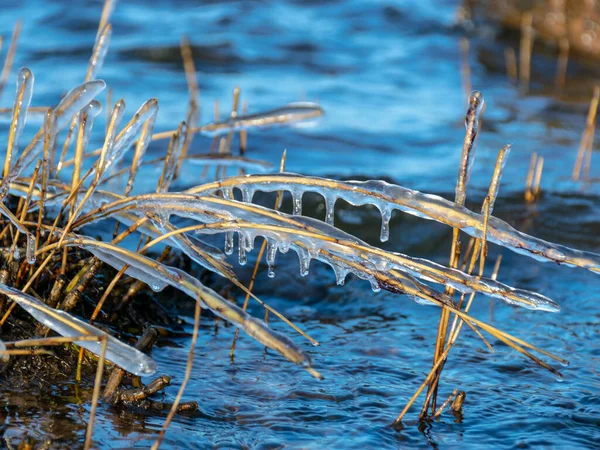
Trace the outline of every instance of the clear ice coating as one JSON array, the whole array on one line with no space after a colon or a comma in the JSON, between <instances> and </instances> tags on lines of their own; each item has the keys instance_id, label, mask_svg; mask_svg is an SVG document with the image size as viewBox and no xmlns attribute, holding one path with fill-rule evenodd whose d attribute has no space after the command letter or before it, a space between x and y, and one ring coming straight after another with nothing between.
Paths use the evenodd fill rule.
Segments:
<instances>
[{"instance_id":1,"label":"clear ice coating","mask_svg":"<svg viewBox=\"0 0 600 450\"><path fill-rule=\"evenodd\" d=\"M55 116L55 127L54 131L55 135L59 133L70 122L71 118L92 101L106 86L105 82L101 80L87 82L82 84L69 91L54 110ZM30 166L33 162L39 158L44 146L43 131L43 126L34 137L30 143L25 149L11 170L8 177L3 181L8 184L20 175L23 170Z\"/></svg>"},{"instance_id":2,"label":"clear ice coating","mask_svg":"<svg viewBox=\"0 0 600 450\"><path fill-rule=\"evenodd\" d=\"M470 177L471 172L474 165L476 150L476 141L479 129L479 122L484 103L483 95L478 91L474 91L470 94L469 101L469 105L465 119L466 135L459 168L458 182L457 182L455 198L457 204L464 205L465 201L466 193L465 189Z\"/></svg>"},{"instance_id":3,"label":"clear ice coating","mask_svg":"<svg viewBox=\"0 0 600 450\"><path fill-rule=\"evenodd\" d=\"M139 136L145 123L151 116L156 114L158 110L158 103L156 99L149 99L142 105L130 120L116 137L114 135L110 136L112 142L106 143L107 149L105 159L101 168L96 168L100 173L100 181L104 180L109 174L111 170L122 158ZM124 106L123 109L120 114L123 114ZM109 138L107 135L107 141Z\"/></svg>"},{"instance_id":4,"label":"clear ice coating","mask_svg":"<svg viewBox=\"0 0 600 450\"><path fill-rule=\"evenodd\" d=\"M17 77L17 86L10 131L8 136L7 157L10 155L12 160L18 152L18 143L27 119L27 111L31 101L34 82L34 77L32 72L27 68L22 68ZM1 186L0 198L4 198L7 194L10 186L10 182L17 176L8 176L3 182ZM5 168L10 169L11 159L5 162Z\"/></svg>"},{"instance_id":5,"label":"clear ice coating","mask_svg":"<svg viewBox=\"0 0 600 450\"><path fill-rule=\"evenodd\" d=\"M236 277L231 267L225 260L226 256L221 250L196 238L186 235L174 234L167 239L168 243L176 247L198 264L207 269L222 276ZM88 212L103 205L119 200L123 198L115 193L99 190L93 193L83 207L82 212ZM161 225L158 220L144 223L137 230L153 238L175 231L175 227L167 221ZM125 212L114 216L119 222L128 227L138 222L141 216ZM47 199L44 207L50 207L62 204L69 194L64 192ZM36 211L38 206L35 206L28 211Z\"/></svg>"},{"instance_id":6,"label":"clear ice coating","mask_svg":"<svg viewBox=\"0 0 600 450\"><path fill-rule=\"evenodd\" d=\"M158 108L156 108L147 119L144 124L137 142L133 160L131 166L130 173L125 191L125 195L129 194L133 188L134 181L147 149L152 139L152 135L158 112Z\"/></svg>"},{"instance_id":7,"label":"clear ice coating","mask_svg":"<svg viewBox=\"0 0 600 450\"><path fill-rule=\"evenodd\" d=\"M93 100L81 110L88 116L84 124L83 137L82 147L85 151L88 145L95 118L102 112L102 106L97 100Z\"/></svg>"},{"instance_id":8,"label":"clear ice coating","mask_svg":"<svg viewBox=\"0 0 600 450\"><path fill-rule=\"evenodd\" d=\"M154 374L157 368L156 363L150 358L138 350L127 345L95 327L74 317L63 311L51 308L36 298L4 284L0 283L0 292L18 304L41 323L61 335L67 337L94 336L107 338L106 358L125 370L139 376L145 376ZM101 343L97 341L75 341L76 344L98 355L101 351Z\"/></svg>"},{"instance_id":9,"label":"clear ice coating","mask_svg":"<svg viewBox=\"0 0 600 450\"><path fill-rule=\"evenodd\" d=\"M164 168L162 179L162 185L157 190L157 192L163 192L167 191L170 184L175 175L177 169L177 165L183 146L187 128L187 126L184 121L180 127L180 131L174 140L168 159Z\"/></svg>"},{"instance_id":10,"label":"clear ice coating","mask_svg":"<svg viewBox=\"0 0 600 450\"><path fill-rule=\"evenodd\" d=\"M86 81L95 80L98 73L102 67L107 53L112 33L112 25L107 23L97 36L88 66L88 71L86 75Z\"/></svg>"},{"instance_id":11,"label":"clear ice coating","mask_svg":"<svg viewBox=\"0 0 600 450\"><path fill-rule=\"evenodd\" d=\"M31 102L34 83L34 77L32 72L27 68L22 68L19 72L17 78L17 91L13 111L13 118L9 135L9 147L6 151L12 151L12 155L16 155L18 151L18 142L23 130L27 117L27 111Z\"/></svg>"},{"instance_id":12,"label":"clear ice coating","mask_svg":"<svg viewBox=\"0 0 600 450\"><path fill-rule=\"evenodd\" d=\"M267 239L266 255L266 259L268 267L268 278L274 278L275 276L274 268L277 251L278 246L276 241L272 239Z\"/></svg>"},{"instance_id":13,"label":"clear ice coating","mask_svg":"<svg viewBox=\"0 0 600 450\"><path fill-rule=\"evenodd\" d=\"M319 259L331 265L346 264L351 272L371 282L374 289L379 289L379 283L375 283L373 272L388 274L392 269L420 279L450 286L464 293L476 291L525 308L558 312L559 307L554 301L540 294L512 288L492 279L474 276L427 260L387 251L371 246L348 234L323 222L307 217L289 215L254 205L209 195L201 196L182 193L142 195L126 198L107 206L100 216L88 218L89 222L127 211L148 212L160 208L163 212L202 222L222 224L219 228L205 228L199 231L206 233L216 233L225 232L232 250L234 231L241 235L240 244L244 253L250 246L247 242L258 236L276 241L282 254L291 247L299 253L301 274L307 274L310 258Z\"/></svg>"},{"instance_id":14,"label":"clear ice coating","mask_svg":"<svg viewBox=\"0 0 600 450\"><path fill-rule=\"evenodd\" d=\"M413 190L397 185L378 180L360 181L339 181L323 178L306 176L289 173L279 173L266 175L250 175L230 178L221 182L211 183L188 190L186 193L199 195L213 193L221 189L242 186L250 187L257 191L274 192L278 191L301 192L316 192L325 197L341 199L355 206L371 204L376 206L381 212L395 209L422 218L436 221L461 230L473 237L479 238L483 237L483 216L442 197ZM600 254L577 250L558 244L551 243L518 231L507 223L491 215L488 222L487 240L517 253L531 257L539 261L548 261L571 266L577 266L600 274Z\"/></svg>"},{"instance_id":15,"label":"clear ice coating","mask_svg":"<svg viewBox=\"0 0 600 450\"><path fill-rule=\"evenodd\" d=\"M156 286L170 285L185 293L194 299L201 302L202 307L209 309L216 315L238 327L262 344L276 351L289 360L305 367L311 367L311 358L286 336L270 329L264 322L254 318L241 308L225 299L212 290L203 285L200 281L183 271L173 267L167 266L145 256L130 252L115 245L99 242L92 239L80 237L67 237L64 241L66 245L77 246L92 252L102 260L119 271L126 263L133 269L132 276Z\"/></svg>"},{"instance_id":16,"label":"clear ice coating","mask_svg":"<svg viewBox=\"0 0 600 450\"><path fill-rule=\"evenodd\" d=\"M6 217L15 227L19 232L25 234L27 239L26 248L26 259L29 264L33 264L36 260L35 253L36 250L35 245L35 236L27 230L8 208L0 200L0 214Z\"/></svg>"},{"instance_id":17,"label":"clear ice coating","mask_svg":"<svg viewBox=\"0 0 600 450\"><path fill-rule=\"evenodd\" d=\"M490 216L492 215L496 199L499 191L501 178L509 155L511 150L511 145L506 145L499 151L495 168L494 175L491 182L489 190L490 201L488 213ZM482 207L482 214L485 213Z\"/></svg>"},{"instance_id":18,"label":"clear ice coating","mask_svg":"<svg viewBox=\"0 0 600 450\"><path fill-rule=\"evenodd\" d=\"M206 136L213 137L225 135L231 132L237 132L252 129L286 125L292 125L316 119L324 114L323 110L318 104L307 102L302 102L298 103L293 103L282 107L267 111L253 114L243 115L238 115L225 121L207 124L195 129L196 132Z\"/></svg>"},{"instance_id":19,"label":"clear ice coating","mask_svg":"<svg viewBox=\"0 0 600 450\"><path fill-rule=\"evenodd\" d=\"M259 173L263 173L271 171L273 169L273 165L266 161L257 160L229 154L188 154L185 159L186 163L204 166L215 166L239 168L248 171Z\"/></svg>"}]
</instances>

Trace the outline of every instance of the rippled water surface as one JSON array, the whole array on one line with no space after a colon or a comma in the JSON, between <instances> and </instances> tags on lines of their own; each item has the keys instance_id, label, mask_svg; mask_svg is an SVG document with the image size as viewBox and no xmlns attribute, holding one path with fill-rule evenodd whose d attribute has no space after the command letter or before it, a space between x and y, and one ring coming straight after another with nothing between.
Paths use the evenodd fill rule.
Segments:
<instances>
[{"instance_id":1,"label":"rippled water surface","mask_svg":"<svg viewBox=\"0 0 600 450\"><path fill-rule=\"evenodd\" d=\"M291 255L278 257L277 276L273 281L261 269L255 292L318 340L320 348L303 343L326 380L319 381L242 335L233 363L228 356L234 330L203 316L192 377L183 400L197 400L200 412L175 418L164 441L163 448L406 448L410 447L461 448L592 448L600 442L600 283L593 273L533 261L504 250L499 278L507 284L548 294L563 306L559 314L525 311L496 303L492 315L487 298L477 298L473 315L570 360L562 382L496 341L494 354L467 328L449 359L442 381L441 397L458 388L468 393L462 417L445 412L440 419L419 427L416 421L420 402L409 412L402 432L389 426L430 370L439 310L387 292L373 293L367 282L350 277L344 286L337 286L331 269L313 262L310 277L300 278L297 259ZM283 149L287 149L287 171L341 178L384 178L403 185L452 198L464 131L466 100L461 77L460 30L455 27L457 1L388 2L363 0L335 1L121 1L114 15L111 49L100 75L114 90L114 99L124 98L131 113L147 98L157 97L160 107L157 130L174 129L185 117L188 93L178 47L182 34L191 40L200 84L203 122L212 120L213 101L219 98L223 115L230 107L233 88L238 85L251 113L299 100L318 101L328 113L315 127L263 131L249 134L249 156L278 165ZM483 91L487 104L469 191L471 205L479 210L499 147L513 143L495 214L530 234L585 250L600 252L598 186L569 181L596 73L593 64L573 58L567 78L567 93L554 94L555 54L543 48L534 53L532 83L528 96L508 81L504 67L504 47L518 44L518 37L484 25L471 32L469 57L472 87ZM33 105L55 105L63 93L82 81L100 17L101 2L8 1L3 2L0 33L8 38L17 19L24 23L15 66L29 66L37 77ZM70 380L61 385L42 384L36 392L0 393L1 432L9 442L18 442L25 434L69 448L81 447L89 414L89 394L79 394ZM148 448L157 436L167 414L124 410L101 404L94 437L99 448ZM396 213L386 248L447 263L451 231L445 227ZM152 350L160 372L174 376L163 400L172 400L183 378L192 327L190 303L179 309L186 326ZM340 206L336 224L373 244L378 242L380 220L374 209ZM536 205L526 205L522 196L531 153L544 155L543 195ZM200 183L202 171L192 167L179 178L177 189ZM306 213L321 217L324 211L319 198L307 198ZM147 171L139 190L154 190L157 172ZM205 153L211 144L208 138L195 138L192 151ZM11 105L14 73L1 100L3 106ZM250 278L253 260L238 270L243 281ZM491 246L488 272L501 249ZM164 154L163 143L151 146L149 153ZM600 175L600 163L592 162L592 177ZM250 312L261 317L263 312L255 303ZM272 326L288 333L280 322Z\"/></svg>"}]
</instances>

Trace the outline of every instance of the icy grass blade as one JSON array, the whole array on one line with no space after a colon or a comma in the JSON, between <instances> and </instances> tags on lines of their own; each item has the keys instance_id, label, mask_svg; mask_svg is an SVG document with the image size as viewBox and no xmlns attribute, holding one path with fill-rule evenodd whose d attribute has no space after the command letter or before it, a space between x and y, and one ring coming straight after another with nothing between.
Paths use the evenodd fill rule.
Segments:
<instances>
[{"instance_id":1,"label":"icy grass blade","mask_svg":"<svg viewBox=\"0 0 600 450\"><path fill-rule=\"evenodd\" d=\"M188 236L174 235L168 239L169 244L178 248L191 259L205 268L217 274L238 280L230 264L225 261L226 257L221 250L194 237ZM83 207L82 212L88 212L96 208L125 198L113 193L99 190L93 193ZM165 233L174 231L176 229L171 223L166 223L161 229L149 222L146 222L139 227L138 231L153 238L157 238ZM117 221L128 227L136 223L142 216L125 212L114 216ZM64 191L49 198L45 203L45 208L61 205L70 193ZM13 184L16 193L20 196L24 196L23 190L27 187ZM29 208L29 212L34 212L39 208L36 204ZM80 193L77 198L84 194Z\"/></svg>"},{"instance_id":2,"label":"icy grass blade","mask_svg":"<svg viewBox=\"0 0 600 450\"><path fill-rule=\"evenodd\" d=\"M326 199L326 204L333 209L336 199L342 199L355 206L370 204L375 206L381 211L383 220L382 229L386 228L392 210L396 209L421 218L432 220L457 228L476 238L483 238L483 216L455 203L435 195L423 193L400 186L376 180L364 181L338 181L329 179L286 173L267 175L251 175L231 178L221 181L207 184L185 191L189 193L202 194L213 193L219 190L229 190L236 186L250 199L255 191L289 191L297 198L301 198L304 192L317 192ZM584 268L600 274L600 254L577 250L558 244L551 243L518 231L507 223L495 217L489 217L487 232L487 240L517 253L531 257L539 261L548 261L566 265ZM333 217L332 211L328 211L328 216Z\"/></svg>"},{"instance_id":3,"label":"icy grass blade","mask_svg":"<svg viewBox=\"0 0 600 450\"><path fill-rule=\"evenodd\" d=\"M228 154L218 154L187 154L181 157L181 162L187 165L202 166L212 167L217 166L225 168L231 168L242 169L250 173L265 173L273 171L273 165L266 161L259 160ZM157 158L148 161L140 162L134 154L132 167L135 167L135 174L140 167L154 166L159 167L162 163L164 166L165 157ZM132 178L130 168L122 168L103 180L105 183L115 178L120 177L129 172L130 174L125 193L125 197L130 193L133 187L133 181L129 182ZM195 183L206 178L195 173ZM67 161L64 165L72 164L72 161ZM138 146L142 138L140 135L140 140L136 141Z\"/></svg>"},{"instance_id":4,"label":"icy grass blade","mask_svg":"<svg viewBox=\"0 0 600 450\"><path fill-rule=\"evenodd\" d=\"M196 154L194 155L187 155L184 160L187 163L194 165L210 166L217 165L223 167L231 167L243 169L247 171L252 171L260 173L269 172L273 170L273 165L266 161L257 160L228 154Z\"/></svg>"},{"instance_id":5,"label":"icy grass blade","mask_svg":"<svg viewBox=\"0 0 600 450\"><path fill-rule=\"evenodd\" d=\"M151 140L158 111L157 107L151 114L144 124L139 138L136 144L136 148L134 154L132 163L129 172L129 176L124 195L127 196L131 191L140 166L144 157L149 144Z\"/></svg>"},{"instance_id":6,"label":"icy grass blade","mask_svg":"<svg viewBox=\"0 0 600 450\"><path fill-rule=\"evenodd\" d=\"M108 174L111 168L115 166L123 157L127 151L140 134L145 123L151 116L156 114L158 110L158 103L156 99L150 99L143 104L134 115L130 121L117 136L114 145L106 155L106 159L102 168L100 179L104 179Z\"/></svg>"},{"instance_id":7,"label":"icy grass blade","mask_svg":"<svg viewBox=\"0 0 600 450\"><path fill-rule=\"evenodd\" d=\"M88 104L105 88L106 84L101 79L81 84L70 91L66 95L54 110L55 116L55 134L57 134L68 124L72 117ZM38 159L43 149L43 135L44 131L42 126L15 164L8 177L4 179L3 183L9 183L20 175L23 170L30 166L32 162Z\"/></svg>"},{"instance_id":8,"label":"icy grass blade","mask_svg":"<svg viewBox=\"0 0 600 450\"><path fill-rule=\"evenodd\" d=\"M182 121L177 131L173 136L162 174L159 181L157 189L157 193L168 191L169 186L175 175L177 168L177 166L183 146L185 137L187 132L187 125Z\"/></svg>"},{"instance_id":9,"label":"icy grass blade","mask_svg":"<svg viewBox=\"0 0 600 450\"><path fill-rule=\"evenodd\" d=\"M461 161L459 165L459 173L457 178L458 182L456 187L455 200L458 205L464 206L466 198L466 189L474 163L476 154L476 141L478 134L480 117L484 104L484 98L480 91L474 91L470 94L469 101L469 107L465 118L466 136L464 142L463 150L461 156Z\"/></svg>"},{"instance_id":10,"label":"icy grass blade","mask_svg":"<svg viewBox=\"0 0 600 450\"><path fill-rule=\"evenodd\" d=\"M0 216L6 217L17 229L17 230L25 235L27 240L26 245L26 257L28 264L34 264L36 260L35 254L36 248L35 236L26 228L22 225L19 219L0 201Z\"/></svg>"},{"instance_id":11,"label":"icy grass blade","mask_svg":"<svg viewBox=\"0 0 600 450\"><path fill-rule=\"evenodd\" d=\"M288 125L295 124L318 118L324 114L323 110L319 105L314 103L305 102L303 103L294 103L278 108L260 113L245 115L240 115L231 118L223 122L211 123L194 129L194 131L206 136L213 137L225 135L231 132L237 132L251 129L264 128L280 125Z\"/></svg>"},{"instance_id":12,"label":"icy grass blade","mask_svg":"<svg viewBox=\"0 0 600 450\"><path fill-rule=\"evenodd\" d=\"M215 292L202 284L195 278L183 271L157 262L145 256L135 253L114 245L80 237L67 237L64 241L65 245L76 246L89 251L106 263L119 270L127 263L133 271L131 275L145 282L150 282L155 287L169 285L185 293L194 299L201 302L203 307L209 309L216 315L240 328L253 338L264 345L276 351L289 360L304 367L312 373L312 363L310 357L298 347L295 343L285 336L271 329L263 322L251 316L236 305L227 301Z\"/></svg>"},{"instance_id":13,"label":"icy grass blade","mask_svg":"<svg viewBox=\"0 0 600 450\"><path fill-rule=\"evenodd\" d=\"M138 376L147 376L156 373L156 363L150 358L138 350L127 345L95 327L80 320L63 311L57 310L49 307L37 299L16 289L0 283L0 292L18 304L41 323L61 335L69 337L88 336L107 337L106 358L125 370ZM95 341L75 341L76 344L99 356L102 343Z\"/></svg>"},{"instance_id":14,"label":"icy grass blade","mask_svg":"<svg viewBox=\"0 0 600 450\"><path fill-rule=\"evenodd\" d=\"M112 32L112 27L110 23L107 23L97 36L92 53L89 61L87 74L86 75L85 81L90 81L95 80L98 73L102 67L108 50Z\"/></svg>"},{"instance_id":15,"label":"icy grass blade","mask_svg":"<svg viewBox=\"0 0 600 450\"><path fill-rule=\"evenodd\" d=\"M102 175L107 167L107 161L113 153L115 144L118 134L118 128L125 111L126 105L123 98L116 103L111 112L109 123L105 136L104 143L99 157L91 173L91 177L97 185Z\"/></svg>"},{"instance_id":16,"label":"icy grass blade","mask_svg":"<svg viewBox=\"0 0 600 450\"><path fill-rule=\"evenodd\" d=\"M478 291L488 296L502 300L507 303L529 309L556 312L560 310L559 305L547 297L537 293L520 289L515 289L491 279L472 276L458 270L449 268L424 259L414 258L399 253L387 252L373 247L348 235L344 238L342 232L322 234L311 231L319 222L309 218L299 218L303 226L296 228L279 225L259 225L239 220L227 223L220 223L218 227L207 227L198 231L204 233L239 232L241 242L246 243L260 236L268 240L273 249L279 249L283 254L291 248L297 252L300 260L301 275L306 276L311 259L319 260L331 266L336 274L337 284L343 284L347 274L351 273L370 282L375 292L381 288L376 273L390 275L395 269L403 272L405 277L415 278L450 286L464 293ZM414 280L421 291L430 296L436 296L429 288ZM364 269L357 271L355 263ZM333 258L326 253L330 253L337 258ZM272 260L267 263L272 266Z\"/></svg>"},{"instance_id":17,"label":"icy grass blade","mask_svg":"<svg viewBox=\"0 0 600 450\"><path fill-rule=\"evenodd\" d=\"M3 174L5 177L9 175L12 157L18 153L18 142L23 130L27 117L27 110L30 104L32 96L34 83L34 77L31 71L27 68L22 68L17 77L17 87L15 100L13 108L13 115L8 138L8 142ZM2 194L3 199L6 194L6 190ZM5 189L8 189L8 184L5 184Z\"/></svg>"},{"instance_id":18,"label":"icy grass blade","mask_svg":"<svg viewBox=\"0 0 600 450\"><path fill-rule=\"evenodd\" d=\"M166 216L175 215L206 223L231 222L231 229L226 230L226 236L232 240L235 230L239 235L239 259L243 264L246 252L252 250L256 235L270 239L283 254L291 247L297 251L300 259L301 275L307 275L310 260L319 257L319 250L325 249L339 256L356 261L368 261L373 269L383 273L396 269L425 280L447 285L466 293L477 291L526 308L558 312L559 306L549 298L532 292L515 289L491 279L476 277L426 260L386 251L373 247L346 233L318 220L300 216L291 216L259 206L213 196L199 196L181 193L149 194L125 198L102 207L96 212L81 218L79 226L117 214L134 211ZM248 222L250 230L242 230L241 222ZM300 246L296 245L297 241L302 242ZM369 281L375 281L369 276Z\"/></svg>"}]
</instances>

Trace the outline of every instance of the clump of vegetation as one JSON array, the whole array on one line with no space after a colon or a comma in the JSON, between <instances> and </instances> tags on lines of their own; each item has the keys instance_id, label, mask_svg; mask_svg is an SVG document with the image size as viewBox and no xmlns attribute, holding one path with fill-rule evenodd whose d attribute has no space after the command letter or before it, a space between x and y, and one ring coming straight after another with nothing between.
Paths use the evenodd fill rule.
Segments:
<instances>
[{"instance_id":1,"label":"clump of vegetation","mask_svg":"<svg viewBox=\"0 0 600 450\"><path fill-rule=\"evenodd\" d=\"M158 447L175 413L193 410L196 404L179 402L191 372L201 310L205 308L290 361L303 367L317 379L321 378L303 344L269 328L268 323L246 313L250 297L315 346L318 342L252 293L253 280L246 287L225 257L234 251L236 234L239 264L244 264L258 237L263 238L258 261L265 255L270 277L274 276L277 252L296 251L302 276L308 275L311 260L319 260L332 267L339 285L351 274L368 281L375 292L384 289L442 308L432 370L394 422L398 427L408 410L425 387L427 392L420 418L438 417L448 404L459 411L466 394L456 391L438 408L436 403L441 372L464 324L491 348L483 333L489 334L560 378L561 374L548 360L566 364L565 360L473 317L469 311L477 293L517 306L535 310L557 312L560 305L544 295L509 286L497 280L499 261L490 277L483 274L489 242L533 258L600 272L600 256L544 241L517 230L492 215L510 146L503 147L499 152L489 190L479 214L465 207L467 184L474 157L484 96L473 91L466 116L466 132L454 201L380 181L344 181L285 173L283 160L280 173L225 176L225 167L234 166L244 171L264 172L270 165L245 157L245 135L250 129L301 122L323 115L319 105L300 103L253 115L238 114L238 89L230 119L198 126L198 87L188 42L182 40L182 52L190 93L187 115L176 130L154 133L159 109L157 100L149 99L124 126L125 101L105 105L110 114L102 148L88 149L95 117L102 111L97 97L107 86L97 78L110 41L112 1L106 3L85 81L69 92L55 108L31 108L34 75L26 68L19 71L0 191L2 259L0 278L2 340L0 352L9 377L12 358L31 357L44 358L52 347L65 359L79 380L87 360L96 371L86 447L91 446L96 404L101 396L107 401L161 408L148 397L168 385L170 378L164 375L144 386L138 377L153 375L158 368L148 354L159 333L132 317L141 334L136 347L122 342L128 333L117 325L120 313L148 286L157 293L169 285L196 300L195 323L184 380L154 448ZM420 258L378 248L334 227L334 209L338 198L356 206L373 205L382 212L381 241L389 239L389 221L394 210L446 224L454 229L449 265L445 266ZM176 253L224 278L247 296L241 308L188 272L168 262ZM222 178L181 192L170 192L171 185L190 160L218 167ZM154 193L133 194L136 178L144 164L164 165ZM326 208L325 221L302 216L302 195L308 191L322 194ZM109 219L117 221L112 240L105 242L86 234L86 226ZM215 151L205 154L188 153L194 134L215 136ZM21 152L18 148L26 121L43 116L43 126ZM170 140L163 158L147 162L143 159L150 141ZM273 209L251 203L256 191L278 192ZM71 312L89 295L96 308L77 318ZM283 192L292 193L293 214L278 212ZM203 240L204 235L224 234L224 252ZM118 244L135 233L141 243L135 251ZM241 154L232 154L232 134L241 133ZM108 180L123 179L123 191L105 190ZM106 286L100 299L88 293L95 282ZM193 220L192 226L178 227L177 217ZM120 168L127 152L132 152L130 167ZM158 257L151 252L156 244L167 245ZM75 147L73 159L65 159L72 141ZM106 367L112 370L101 394ZM70 181L63 176L66 167L73 168ZM460 240L471 237L465 251ZM122 385L127 372L132 386ZM241 200L235 200L234 190L241 192ZM15 54L16 35L9 53ZM10 72L11 56L3 73ZM58 136L66 130L62 146ZM82 349L73 353L72 343Z\"/></svg>"}]
</instances>

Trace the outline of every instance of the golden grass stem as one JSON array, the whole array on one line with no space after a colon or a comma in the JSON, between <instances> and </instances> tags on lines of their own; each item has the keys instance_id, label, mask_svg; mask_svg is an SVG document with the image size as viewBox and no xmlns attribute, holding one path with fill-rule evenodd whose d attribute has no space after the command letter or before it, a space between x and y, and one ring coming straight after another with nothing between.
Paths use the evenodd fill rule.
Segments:
<instances>
[{"instance_id":1,"label":"golden grass stem","mask_svg":"<svg viewBox=\"0 0 600 450\"><path fill-rule=\"evenodd\" d=\"M196 303L194 319L194 326L193 331L184 378L171 408L157 439L152 446L152 450L157 450L160 446L164 438L164 436L176 412L190 377L193 366L194 356L194 352L197 340L200 321L201 311L200 303L198 300Z\"/></svg>"},{"instance_id":2,"label":"golden grass stem","mask_svg":"<svg viewBox=\"0 0 600 450\"><path fill-rule=\"evenodd\" d=\"M569 49L570 51L569 41L567 37L563 37L558 40L559 48L559 55L557 61L557 67L555 83L556 87L561 90L564 89L566 82L566 76L568 64L569 56Z\"/></svg>"},{"instance_id":3,"label":"golden grass stem","mask_svg":"<svg viewBox=\"0 0 600 450\"><path fill-rule=\"evenodd\" d=\"M18 41L22 26L22 21L18 20L15 25L8 50L0 76L0 96L1 96L9 75L12 68L13 63Z\"/></svg>"},{"instance_id":4,"label":"golden grass stem","mask_svg":"<svg viewBox=\"0 0 600 450\"><path fill-rule=\"evenodd\" d=\"M472 90L471 75L471 70L469 54L470 50L470 44L468 38L464 36L461 36L460 41L461 67L461 72L463 91L464 94L467 99Z\"/></svg>"},{"instance_id":5,"label":"golden grass stem","mask_svg":"<svg viewBox=\"0 0 600 450\"><path fill-rule=\"evenodd\" d=\"M595 127L598 107L600 99L600 86L596 86L594 89L593 95L591 100L586 121L586 125L581 139L576 159L572 174L572 178L576 181L579 180L584 159L587 150L590 145L590 141L593 141L593 134Z\"/></svg>"},{"instance_id":6,"label":"golden grass stem","mask_svg":"<svg viewBox=\"0 0 600 450\"><path fill-rule=\"evenodd\" d=\"M518 73L516 55L514 48L510 47L506 47L504 51L505 63L508 80L512 83L516 83L518 78Z\"/></svg>"},{"instance_id":7,"label":"golden grass stem","mask_svg":"<svg viewBox=\"0 0 600 450\"><path fill-rule=\"evenodd\" d=\"M521 19L521 33L519 59L520 59L519 76L521 87L525 92L529 90L531 71L531 61L534 37L533 24L533 16L531 12L523 12Z\"/></svg>"},{"instance_id":8,"label":"golden grass stem","mask_svg":"<svg viewBox=\"0 0 600 450\"><path fill-rule=\"evenodd\" d=\"M99 338L101 345L101 349L97 367L95 380L89 419L86 434L86 438L84 446L84 450L89 450L92 444L92 438L94 425L97 406L99 398L102 378L106 351L108 340L105 336Z\"/></svg>"}]
</instances>

